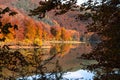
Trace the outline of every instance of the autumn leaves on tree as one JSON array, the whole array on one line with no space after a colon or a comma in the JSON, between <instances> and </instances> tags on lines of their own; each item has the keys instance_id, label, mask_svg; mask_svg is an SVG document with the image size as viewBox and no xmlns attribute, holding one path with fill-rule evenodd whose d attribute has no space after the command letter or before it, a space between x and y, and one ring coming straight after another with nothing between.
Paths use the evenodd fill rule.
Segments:
<instances>
[{"instance_id":1,"label":"autumn leaves on tree","mask_svg":"<svg viewBox=\"0 0 120 80\"><path fill-rule=\"evenodd\" d=\"M41 46L42 41L48 40L46 41L53 40L57 40L61 41L60 40L64 41L71 40L78 40L76 39L72 39L74 38L73 34L74 35L79 38L78 34L80 34L76 31L72 30L67 30L63 27L61 27L57 25L57 26L55 25L51 26L47 24L46 24L43 22L36 21L33 19L29 17L27 17L21 14L20 12L13 9L13 11L11 10L7 7L8 8L1 9L0 14L1 17L0 22L0 32L1 30L0 36L0 40L3 41L8 42L6 43L22 42L33 44L40 44ZM15 11L17 12L12 12ZM76 34L78 35L75 35Z\"/></svg>"},{"instance_id":2,"label":"autumn leaves on tree","mask_svg":"<svg viewBox=\"0 0 120 80\"><path fill-rule=\"evenodd\" d=\"M14 39L14 36L11 36L13 34L14 35L14 30L17 30L18 28L18 26L17 25L13 25L10 23L8 17L7 19L3 19L4 15L8 14L9 16L13 16L17 14L17 13L9 9L9 7L7 7L3 9L1 7L0 10L0 41L5 41L6 38L9 38Z\"/></svg>"}]
</instances>

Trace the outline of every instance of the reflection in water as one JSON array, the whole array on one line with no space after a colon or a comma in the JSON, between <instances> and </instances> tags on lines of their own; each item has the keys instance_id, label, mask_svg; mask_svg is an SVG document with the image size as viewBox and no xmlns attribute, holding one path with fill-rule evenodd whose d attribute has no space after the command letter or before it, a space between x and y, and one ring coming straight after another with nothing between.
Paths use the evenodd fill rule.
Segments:
<instances>
[{"instance_id":1,"label":"reflection in water","mask_svg":"<svg viewBox=\"0 0 120 80\"><path fill-rule=\"evenodd\" d=\"M70 44L54 44L52 48L50 49L43 48L37 49L20 49L16 50L10 49L1 49L0 52L0 80L10 80L8 79L14 80L20 78L25 79L30 77L27 76L31 76L32 78L36 78L32 75L38 75L39 80L57 80L65 78L68 78L64 76L62 76L65 72L72 71L74 74L75 72L73 71L80 70L78 69L83 68L83 65L81 65L85 62L87 65L86 61L80 60L76 58L79 57L80 57L82 53L89 53L91 49L89 45L83 44L81 44L78 46ZM68 75L68 73L65 74ZM49 73L51 74L46 74Z\"/></svg>"},{"instance_id":2,"label":"reflection in water","mask_svg":"<svg viewBox=\"0 0 120 80\"><path fill-rule=\"evenodd\" d=\"M92 72L88 72L87 70L77 70L79 71L69 72L65 73L63 76L64 79L73 80L92 80L92 79L94 75Z\"/></svg>"},{"instance_id":3,"label":"reflection in water","mask_svg":"<svg viewBox=\"0 0 120 80\"><path fill-rule=\"evenodd\" d=\"M48 77L49 79L52 78L51 76L55 75L55 79L58 80L62 77L61 74L62 76L61 70L62 72L62 69L60 65L59 66L59 61L57 61L54 63L50 63L49 61L53 59L56 56L54 55L53 55L46 59L44 59L41 57L45 55L42 54L38 52L42 52L40 50L34 49L33 52L34 50L33 54L30 54L33 56L26 56L22 54L18 51L13 51L1 49L0 64L1 64L0 67L1 74L0 75L0 80L14 80L19 77L20 77L24 80L26 79L26 76L39 75L40 73L40 77L41 76L39 80L47 80ZM46 64L54 64L54 70L48 70L46 66ZM49 76L49 77L44 74L48 72L52 73ZM59 76L58 74L59 72Z\"/></svg>"},{"instance_id":4,"label":"reflection in water","mask_svg":"<svg viewBox=\"0 0 120 80\"><path fill-rule=\"evenodd\" d=\"M79 70L77 71L64 73L61 79L66 80L92 80L93 76L94 76L94 74L85 70ZM39 75L32 75L34 76L30 76L24 77L29 80L33 80L33 78L39 79L41 76ZM46 77L47 75L49 78L50 73L46 73ZM19 78L16 80L22 79L24 78ZM53 80L55 76L53 76L52 80Z\"/></svg>"},{"instance_id":5,"label":"reflection in water","mask_svg":"<svg viewBox=\"0 0 120 80\"><path fill-rule=\"evenodd\" d=\"M87 54L83 54L81 58L83 59L90 60L96 60L97 62L98 63L86 65L86 68L85 69L95 72L95 76L94 76L93 80L120 80L120 49L119 51L120 47L119 45L118 47L119 43L117 46L117 44L114 46L110 46L114 44L114 41L113 43L112 41L113 44L110 44L111 40L110 43L108 40L107 42L103 42L96 47L91 53Z\"/></svg>"}]
</instances>

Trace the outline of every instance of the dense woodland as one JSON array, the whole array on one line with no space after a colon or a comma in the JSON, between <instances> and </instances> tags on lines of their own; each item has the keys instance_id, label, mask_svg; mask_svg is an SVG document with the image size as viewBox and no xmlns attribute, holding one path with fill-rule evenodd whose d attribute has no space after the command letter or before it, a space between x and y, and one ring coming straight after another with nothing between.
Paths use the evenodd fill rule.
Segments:
<instances>
[{"instance_id":1,"label":"dense woodland","mask_svg":"<svg viewBox=\"0 0 120 80\"><path fill-rule=\"evenodd\" d=\"M62 40L67 41L65 40L78 41L79 39L79 33L77 31L73 30L67 30L63 27L61 27L58 25L51 26L48 24L44 24L46 23L36 21L29 17L27 17L23 15L19 12L15 10L14 11L13 13L9 12L11 11L9 7L5 7L7 8L1 8L1 33L0 35L1 41L5 41L7 43L15 41L17 42L15 43L19 42L28 43L33 44L31 43L39 44L39 42L41 42L45 40L47 41L50 40L57 40L61 41ZM19 19L17 18L20 17ZM15 44L14 42L13 44Z\"/></svg>"}]
</instances>

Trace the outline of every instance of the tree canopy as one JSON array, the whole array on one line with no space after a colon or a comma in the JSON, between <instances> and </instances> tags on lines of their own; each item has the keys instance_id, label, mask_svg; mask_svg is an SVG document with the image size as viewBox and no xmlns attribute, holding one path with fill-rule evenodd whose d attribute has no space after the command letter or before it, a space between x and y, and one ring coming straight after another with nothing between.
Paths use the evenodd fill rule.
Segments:
<instances>
[{"instance_id":1,"label":"tree canopy","mask_svg":"<svg viewBox=\"0 0 120 80\"><path fill-rule=\"evenodd\" d=\"M82 56L82 58L89 59L94 59L98 61L98 64L90 65L87 67L88 69L94 71L92 70L97 71L97 76L93 79L98 80L107 80L111 78L111 80L116 79L114 80L118 80L120 79L119 75L120 76L119 72L120 70L120 36L119 38L120 30L120 0L99 0L99 3L98 0L92 1L94 0L87 0L89 1L81 5L80 10L83 10L90 14L89 15L88 19L89 18L93 19L92 20L88 26L87 25L88 32L95 32L100 36L101 40L101 41L93 50L90 54L86 54ZM73 4L68 5L69 4L63 4L62 6L62 0L49 0L42 3L40 1L40 3L42 6L40 6L32 11L31 11L33 15L38 15L39 13L41 17L41 15L42 9L44 9L44 14L48 11L53 9L57 9L61 11L66 12L70 10ZM101 69L105 72L98 73L100 72L99 69ZM117 68L118 73L117 75L115 69L116 69ZM74 3L74 0L68 0L71 1L73 3ZM50 4L55 5L50 7L50 6ZM63 7L63 5L65 5L68 7ZM47 8L48 6L49 6L49 8ZM46 15L42 16L43 17ZM45 8L41 8L43 7ZM49 2L49 5L48 4Z\"/></svg>"},{"instance_id":2,"label":"tree canopy","mask_svg":"<svg viewBox=\"0 0 120 80\"><path fill-rule=\"evenodd\" d=\"M63 14L71 9L72 9L72 7L76 4L77 0L44 0L46 1L41 1L39 2L39 6L33 10L30 10L30 15L39 15L39 18L41 18L45 17L45 13L53 9L57 9L58 11L57 10L56 15L61 14Z\"/></svg>"},{"instance_id":3,"label":"tree canopy","mask_svg":"<svg viewBox=\"0 0 120 80\"><path fill-rule=\"evenodd\" d=\"M120 30L120 0L101 0L101 3L99 4L91 4L92 2L85 4L88 7L84 7L88 10L89 8L91 11L91 15L93 22L89 25L88 26L88 31L96 32L101 38L101 43L98 44L93 50L90 54L85 55L81 56L86 59L94 59L98 61L98 64L95 64L87 66L87 69L97 72L95 77L94 80L119 80L120 78L120 73L119 75L120 69L120 42L120 36L119 38ZM116 69L115 71L116 68L118 73L116 73ZM88 0L91 1L93 0ZM101 68L101 72L100 70Z\"/></svg>"},{"instance_id":4,"label":"tree canopy","mask_svg":"<svg viewBox=\"0 0 120 80\"><path fill-rule=\"evenodd\" d=\"M10 15L8 16L13 16L17 14L17 12L15 12L9 9L9 7L7 7L3 9L1 7L0 10L0 35L4 35L1 37L0 36L0 41L5 41L5 36L3 36L10 33L10 32L9 28L14 28L16 31L18 29L17 25L11 25L11 23L9 22L5 24L2 23L1 19L2 19L4 14L8 13Z\"/></svg>"}]
</instances>

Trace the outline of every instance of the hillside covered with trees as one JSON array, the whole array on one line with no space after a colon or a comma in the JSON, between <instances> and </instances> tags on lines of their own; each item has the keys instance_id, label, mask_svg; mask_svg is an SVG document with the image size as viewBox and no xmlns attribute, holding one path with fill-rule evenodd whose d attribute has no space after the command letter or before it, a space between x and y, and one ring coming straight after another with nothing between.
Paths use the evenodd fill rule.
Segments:
<instances>
[{"instance_id":1,"label":"hillside covered with trees","mask_svg":"<svg viewBox=\"0 0 120 80\"><path fill-rule=\"evenodd\" d=\"M7 24L11 23L11 25L17 25L17 29L15 31L14 27L8 28L9 32L10 33L6 34L1 33L0 36L1 39L5 38L5 42L9 44L10 42L10 44L14 44L18 42L28 43L30 44L34 43L37 44L41 44L42 41L56 40L60 41L60 40L64 41L69 40L74 41L72 40L77 41L79 40L79 33L77 31L73 30L67 30L63 27L62 27L55 21L53 21L57 24L52 26L51 25L44 23L45 22L35 20L25 14L21 13L20 11L15 9L15 8L10 7L10 8L6 6L2 5L1 4L1 8L4 9L10 9L16 12L17 14L14 16L9 16L9 14L7 13L3 14L1 20L1 25L2 23L1 27L4 27L5 24Z\"/></svg>"}]
</instances>

